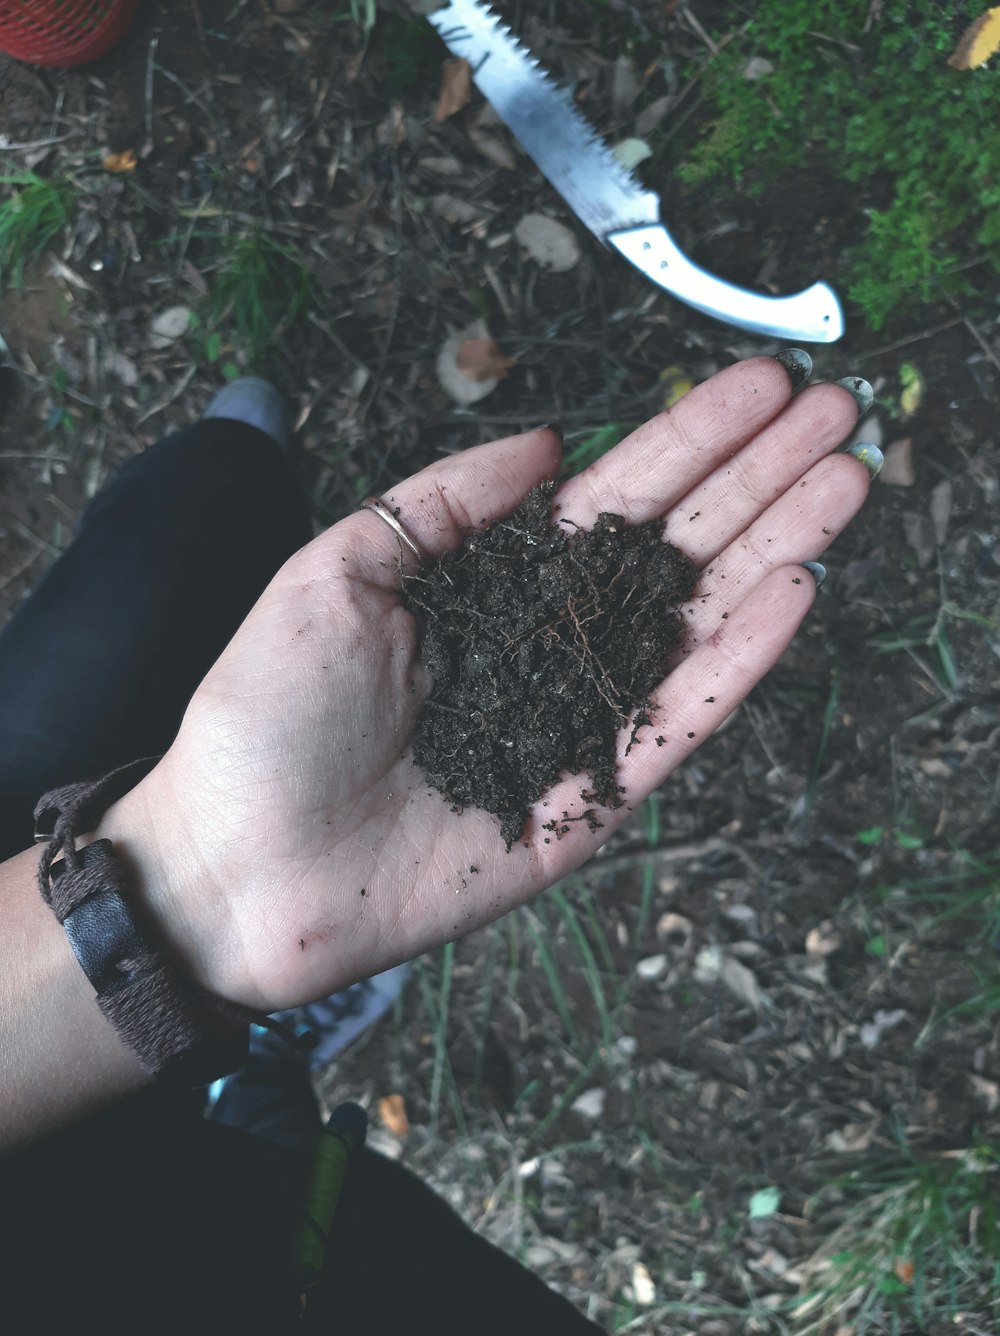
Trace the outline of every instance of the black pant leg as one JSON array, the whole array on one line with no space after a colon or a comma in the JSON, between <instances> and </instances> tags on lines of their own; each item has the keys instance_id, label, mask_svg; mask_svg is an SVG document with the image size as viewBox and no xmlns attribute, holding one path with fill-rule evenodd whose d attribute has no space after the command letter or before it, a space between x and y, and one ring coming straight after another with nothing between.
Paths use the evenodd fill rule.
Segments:
<instances>
[{"instance_id":1,"label":"black pant leg","mask_svg":"<svg viewBox=\"0 0 1000 1336\"><path fill-rule=\"evenodd\" d=\"M281 564L312 537L308 508L285 455L266 434L236 421L211 418L169 437L125 463L87 508L72 542L0 634L0 857L6 858L32 843L31 809L37 797L52 786L95 775L136 758L167 750L192 693Z\"/></svg>"}]
</instances>

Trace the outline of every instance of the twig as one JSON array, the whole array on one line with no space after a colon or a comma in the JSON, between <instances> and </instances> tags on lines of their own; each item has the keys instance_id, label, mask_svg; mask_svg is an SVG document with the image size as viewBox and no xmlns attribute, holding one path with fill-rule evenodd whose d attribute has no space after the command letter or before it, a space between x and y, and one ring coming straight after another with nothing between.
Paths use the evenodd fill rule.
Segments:
<instances>
[{"instance_id":1,"label":"twig","mask_svg":"<svg viewBox=\"0 0 1000 1336\"><path fill-rule=\"evenodd\" d=\"M969 317L963 316L962 322L978 343L986 356L999 371L1000 369L1000 360Z\"/></svg>"},{"instance_id":2,"label":"twig","mask_svg":"<svg viewBox=\"0 0 1000 1336\"><path fill-rule=\"evenodd\" d=\"M181 378L174 389L163 399L146 410L138 419L136 425L140 425L167 407L185 391L193 378L197 369L193 364Z\"/></svg>"},{"instance_id":3,"label":"twig","mask_svg":"<svg viewBox=\"0 0 1000 1336\"><path fill-rule=\"evenodd\" d=\"M51 146L64 142L72 137L72 132L59 136L54 136L32 141L20 142L13 143L9 142L6 135L0 134L0 152L11 152L28 151L39 148Z\"/></svg>"},{"instance_id":4,"label":"twig","mask_svg":"<svg viewBox=\"0 0 1000 1336\"><path fill-rule=\"evenodd\" d=\"M199 40L202 47L205 48L205 34L203 20L201 12L199 0L191 0L191 4L195 25L198 32Z\"/></svg>"},{"instance_id":5,"label":"twig","mask_svg":"<svg viewBox=\"0 0 1000 1336\"><path fill-rule=\"evenodd\" d=\"M176 75L165 67L156 65L156 69L178 87L179 87L187 99L199 107L208 117L212 118L211 109Z\"/></svg>"},{"instance_id":6,"label":"twig","mask_svg":"<svg viewBox=\"0 0 1000 1336\"><path fill-rule=\"evenodd\" d=\"M652 849L643 849L630 853L595 859L572 874L574 878L589 879L641 866L647 861L659 864L687 861L724 851L735 857L742 857L738 847L718 837L710 837L705 840Z\"/></svg>"},{"instance_id":7,"label":"twig","mask_svg":"<svg viewBox=\"0 0 1000 1336\"><path fill-rule=\"evenodd\" d=\"M964 317L958 316L914 334L907 336L891 344L875 349L863 350L856 355L860 358L880 357L921 340L934 337L964 322Z\"/></svg>"},{"instance_id":8,"label":"twig","mask_svg":"<svg viewBox=\"0 0 1000 1336\"><path fill-rule=\"evenodd\" d=\"M683 9L684 18L690 27L709 49L713 56L718 55L719 47L706 31L689 6L685 5Z\"/></svg>"}]
</instances>

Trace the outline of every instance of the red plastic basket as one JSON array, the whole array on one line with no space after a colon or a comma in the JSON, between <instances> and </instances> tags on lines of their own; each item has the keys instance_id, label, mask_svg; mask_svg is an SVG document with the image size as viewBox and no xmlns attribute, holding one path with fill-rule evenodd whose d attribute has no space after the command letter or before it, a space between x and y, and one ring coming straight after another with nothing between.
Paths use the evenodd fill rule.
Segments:
<instances>
[{"instance_id":1,"label":"red plastic basket","mask_svg":"<svg viewBox=\"0 0 1000 1336\"><path fill-rule=\"evenodd\" d=\"M65 67L82 64L96 59L112 48L126 31L138 8L139 0L0 0L0 51L33 65Z\"/></svg>"}]
</instances>

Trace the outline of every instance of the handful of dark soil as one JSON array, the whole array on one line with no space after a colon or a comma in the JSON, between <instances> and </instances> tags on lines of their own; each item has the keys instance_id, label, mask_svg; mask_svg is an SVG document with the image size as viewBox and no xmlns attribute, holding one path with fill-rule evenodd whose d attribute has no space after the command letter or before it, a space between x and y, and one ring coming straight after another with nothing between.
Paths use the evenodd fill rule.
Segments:
<instances>
[{"instance_id":1,"label":"handful of dark soil","mask_svg":"<svg viewBox=\"0 0 1000 1336\"><path fill-rule=\"evenodd\" d=\"M668 655L684 636L678 606L690 598L698 574L692 562L663 539L660 520L632 526L619 516L603 512L592 530L570 533L551 519L552 482L534 490L512 516L468 537L462 547L403 583L406 603L424 622L422 657L434 682L416 731L413 754L430 782L459 808L470 804L497 815L508 848L522 834L530 808L565 771L589 775L582 801L614 807L622 803L614 762L616 735L638 706L632 734L650 722L648 696L666 673ZM565 815L546 826L560 836L567 828ZM596 815L590 810L583 816L596 828Z\"/></svg>"}]
</instances>

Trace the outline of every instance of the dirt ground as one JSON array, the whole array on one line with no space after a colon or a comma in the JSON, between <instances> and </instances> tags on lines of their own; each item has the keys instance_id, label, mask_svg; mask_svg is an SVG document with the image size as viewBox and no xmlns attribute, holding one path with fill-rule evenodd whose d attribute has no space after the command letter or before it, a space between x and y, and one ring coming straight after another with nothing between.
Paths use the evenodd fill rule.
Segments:
<instances>
[{"instance_id":1,"label":"dirt ground","mask_svg":"<svg viewBox=\"0 0 1000 1336\"><path fill-rule=\"evenodd\" d=\"M975 313L944 304L879 340L853 318L839 344L812 348L815 379L866 375L877 395L859 436L894 445L895 480L876 482L865 510L825 559L831 574L792 650L744 706L569 885L418 966L397 1012L323 1078L328 1102L357 1097L372 1108L375 1144L427 1175L466 1216L611 1330L674 1333L796 1332L784 1310L827 1226L828 1184L869 1155L963 1150L1000 1139L1000 1032L994 1011L955 1012L996 968L1000 946L971 907L941 919L996 877L1000 788L1000 545L998 541L1000 332ZM434 120L443 47L387 8L366 44L341 7L282 0L174 0L149 5L121 48L88 70L43 73L0 58L0 125L0 167L70 172L79 186L72 234L22 293L0 296L0 328L21 371L22 394L0 428L0 615L9 615L70 538L75 515L117 463L198 414L221 381L192 333L159 350L149 346L150 320L169 305L197 306L212 280L220 239L260 222L306 260L314 304L275 353L270 371L299 409L298 467L321 526L443 453L555 419L572 449L609 423L634 424L660 410L669 379L702 380L736 358L779 346L715 323L660 294L588 235L476 97L464 113ZM683 194L668 172L698 120L698 89L667 85L655 51L696 70L723 5L546 4L498 6L609 140L632 136L658 98L679 123L652 177L679 245L703 265L736 281L794 291L823 276L837 286L841 251L863 228L865 203L822 179L787 183L754 201L713 186ZM439 345L479 316L515 365L480 404L456 406L434 372ZM529 211L556 216L576 234L582 257L568 273L548 273L523 254L512 232ZM915 364L925 385L918 408L900 414L900 367ZM995 1331L996 1306L985 1292L964 1330ZM404 1096L409 1134L377 1112L389 1094ZM129 148L139 155L134 173L105 172L102 157ZM776 1188L776 1209L751 1219L750 1197Z\"/></svg>"}]
</instances>

